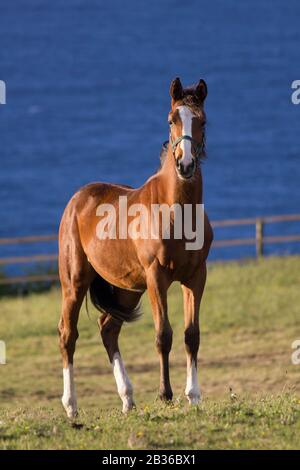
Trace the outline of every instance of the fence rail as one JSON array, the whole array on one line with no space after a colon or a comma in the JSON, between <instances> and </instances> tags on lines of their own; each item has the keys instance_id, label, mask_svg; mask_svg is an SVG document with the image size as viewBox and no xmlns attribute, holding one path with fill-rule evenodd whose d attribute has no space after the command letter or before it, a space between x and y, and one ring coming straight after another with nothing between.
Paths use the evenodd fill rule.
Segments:
<instances>
[{"instance_id":1,"label":"fence rail","mask_svg":"<svg viewBox=\"0 0 300 470\"><path fill-rule=\"evenodd\" d=\"M251 238L237 238L214 240L213 244L213 248L222 248L238 246L248 246L255 245L256 249L256 256L260 257L264 255L264 246L267 244L294 242L300 242L300 234L288 235L279 235L265 236L265 229L266 224L293 222L300 221L300 214L283 215L267 216L253 218L235 219L220 220L212 222L213 228L221 228L251 225L255 226L255 236ZM58 254L41 254L37 255L5 257L0 258L0 266L20 264L24 264L54 261L56 262L58 258ZM21 283L38 282L53 282L58 280L58 274L42 274L40 275L33 275L9 277L0 279L0 285L9 285ZM35 236L4 238L0 239L0 245L19 245L53 241L57 241L57 235L51 235Z\"/></svg>"}]
</instances>

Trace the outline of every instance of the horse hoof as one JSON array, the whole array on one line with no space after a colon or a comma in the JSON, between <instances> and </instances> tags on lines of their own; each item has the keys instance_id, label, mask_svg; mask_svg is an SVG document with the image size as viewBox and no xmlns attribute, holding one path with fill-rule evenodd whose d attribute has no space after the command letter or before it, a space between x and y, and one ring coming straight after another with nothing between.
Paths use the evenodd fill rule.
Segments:
<instances>
[{"instance_id":1,"label":"horse hoof","mask_svg":"<svg viewBox=\"0 0 300 470\"><path fill-rule=\"evenodd\" d=\"M173 397L173 393L171 392L161 392L159 395L160 400L164 402L172 402Z\"/></svg>"},{"instance_id":2,"label":"horse hoof","mask_svg":"<svg viewBox=\"0 0 300 470\"><path fill-rule=\"evenodd\" d=\"M123 405L123 406L122 410L123 414L127 414L135 408L137 408L136 407L135 403L131 400L124 400Z\"/></svg>"},{"instance_id":3,"label":"horse hoof","mask_svg":"<svg viewBox=\"0 0 300 470\"><path fill-rule=\"evenodd\" d=\"M189 403L189 405L197 405L199 404L201 399L200 395L199 395L189 394L191 395L187 395L186 397Z\"/></svg>"},{"instance_id":4,"label":"horse hoof","mask_svg":"<svg viewBox=\"0 0 300 470\"><path fill-rule=\"evenodd\" d=\"M70 419L74 419L78 414L77 409L77 405L73 403L64 402L63 398L62 400L62 404L66 412L68 418Z\"/></svg>"}]
</instances>

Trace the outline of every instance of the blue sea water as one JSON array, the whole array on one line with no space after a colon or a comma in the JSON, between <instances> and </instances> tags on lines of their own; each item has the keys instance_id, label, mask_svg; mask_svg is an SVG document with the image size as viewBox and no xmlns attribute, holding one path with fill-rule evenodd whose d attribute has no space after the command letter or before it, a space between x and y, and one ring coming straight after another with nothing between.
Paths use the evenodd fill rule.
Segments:
<instances>
[{"instance_id":1,"label":"blue sea water","mask_svg":"<svg viewBox=\"0 0 300 470\"><path fill-rule=\"evenodd\" d=\"M206 104L207 119L207 160L203 166L206 210L212 220L300 212L299 182L300 178L300 107L291 103L291 82L300 78L300 30L299 26L300 4L298 0L281 1L257 0L246 1L228 0L181 1L177 0L128 1L76 0L66 2L62 0L3 0L0 4L0 79L7 83L7 104L0 107L0 237L56 233L62 212L71 195L82 185L95 180L118 182L138 186L157 170L160 145L168 136L169 85L172 78L179 75L186 86L202 77L207 81L209 93ZM212 251L211 258L252 255L251 248ZM248 228L239 231L227 229L226 236L250 236ZM271 249L290 252L299 251L299 246L291 244ZM280 227L280 233L292 233L296 225ZM3 253L16 253L16 247L8 248Z\"/></svg>"}]
</instances>

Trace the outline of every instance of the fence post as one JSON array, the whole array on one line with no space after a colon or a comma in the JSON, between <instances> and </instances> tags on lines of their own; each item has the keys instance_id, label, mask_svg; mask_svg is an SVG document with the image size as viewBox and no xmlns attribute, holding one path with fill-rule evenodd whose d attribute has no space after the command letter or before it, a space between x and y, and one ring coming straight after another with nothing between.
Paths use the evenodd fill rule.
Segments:
<instances>
[{"instance_id":1,"label":"fence post","mask_svg":"<svg viewBox=\"0 0 300 470\"><path fill-rule=\"evenodd\" d=\"M256 221L256 256L259 257L263 256L263 245L264 227L264 223L262 218L257 218Z\"/></svg>"}]
</instances>

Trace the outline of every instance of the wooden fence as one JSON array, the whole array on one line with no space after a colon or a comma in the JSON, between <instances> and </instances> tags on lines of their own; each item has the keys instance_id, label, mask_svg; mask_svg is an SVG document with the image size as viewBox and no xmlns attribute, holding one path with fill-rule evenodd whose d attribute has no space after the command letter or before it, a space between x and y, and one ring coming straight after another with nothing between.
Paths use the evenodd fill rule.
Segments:
<instances>
[{"instance_id":1,"label":"wooden fence","mask_svg":"<svg viewBox=\"0 0 300 470\"><path fill-rule=\"evenodd\" d=\"M213 228L219 228L243 226L255 226L255 236L251 238L216 239L213 243L213 248L221 248L239 246L246 246L255 245L257 258L264 255L264 246L267 244L294 242L300 242L300 234L268 236L265 235L265 226L268 224L293 222L300 221L300 214L268 216L254 218L236 219L221 220L212 222ZM4 257L0 258L0 266L46 262L57 262L58 254L40 254L38 255ZM0 279L0 285L4 285L33 282L53 282L58 280L58 274L43 274L39 275L34 275L11 277ZM32 243L48 242L57 240L57 235L46 235L44 236L35 236L8 238L0 238L0 246L5 245L20 245Z\"/></svg>"}]
</instances>

